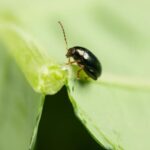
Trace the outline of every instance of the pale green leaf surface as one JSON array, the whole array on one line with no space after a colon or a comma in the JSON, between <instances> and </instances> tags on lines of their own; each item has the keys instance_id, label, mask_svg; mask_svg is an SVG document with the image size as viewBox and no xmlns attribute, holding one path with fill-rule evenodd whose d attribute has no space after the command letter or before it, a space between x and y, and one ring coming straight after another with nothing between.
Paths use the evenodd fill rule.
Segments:
<instances>
[{"instance_id":1,"label":"pale green leaf surface","mask_svg":"<svg viewBox=\"0 0 150 150\"><path fill-rule=\"evenodd\" d=\"M77 80L76 78L72 78L72 74L68 83L69 95L75 109L77 115L95 138L95 139L105 147L109 149L123 150L121 149L130 150L134 149L138 150L145 149L150 149L149 140L149 136L150 132L149 130L150 122L149 118L150 114L149 109L149 97L150 85L145 84L145 88L143 88L144 84L138 85L132 81L127 84L119 80L119 81L114 82L115 78L106 83L104 78L96 82L91 81L87 82Z\"/></svg>"},{"instance_id":2,"label":"pale green leaf surface","mask_svg":"<svg viewBox=\"0 0 150 150\"><path fill-rule=\"evenodd\" d=\"M35 92L36 91L41 93L44 95L45 93L49 94L53 94L57 92L64 84L66 78L65 77L66 73L57 65L50 60L44 55L44 51L40 54L40 50L36 44L16 25L11 23L6 23L2 22L0 29L0 39L2 48L1 49L1 78L1 90L0 97L1 107L0 111L2 128L0 128L0 132L2 130L0 138L1 138L0 149L6 150L11 149L17 150L24 149L33 149L35 142L39 123L42 111L44 99L40 94L36 94ZM25 75L26 78L35 91L31 90L31 88L25 81L23 74ZM20 68L20 70L16 69L15 60ZM22 74L19 72L21 69L23 73ZM5 139L9 134L9 138ZM6 142L10 142L9 146ZM9 117L5 117L6 114Z\"/></svg>"},{"instance_id":3,"label":"pale green leaf surface","mask_svg":"<svg viewBox=\"0 0 150 150\"><path fill-rule=\"evenodd\" d=\"M34 92L25 79L13 59L8 55L7 50L2 47L0 49L0 104L0 149L3 150L26 150L28 149L31 142L31 138L33 134L33 130L39 119L41 114L42 106L43 108L44 96L41 95L43 94L38 94ZM37 126L35 130L39 129L37 128Z\"/></svg>"},{"instance_id":4,"label":"pale green leaf surface","mask_svg":"<svg viewBox=\"0 0 150 150\"><path fill-rule=\"evenodd\" d=\"M20 67L27 79L31 85L35 90L36 91L41 93L52 94L56 93L64 84L65 82L65 77L66 73L62 70L60 66L58 65L53 61L49 59L48 55L46 55L44 50L37 45L32 39L32 38L27 35L29 34L26 34L17 26L13 24L9 23L6 24L2 22L0 28L0 38L3 43L8 50L10 54L14 59Z\"/></svg>"},{"instance_id":5,"label":"pale green leaf surface","mask_svg":"<svg viewBox=\"0 0 150 150\"><path fill-rule=\"evenodd\" d=\"M123 16L125 15L121 12L128 6L124 5L122 8L120 4L121 10L115 10L116 7L112 8L106 7L94 7L96 8L93 19L97 22L91 31L95 31L88 39L93 38L88 41L95 43L97 49L96 54L102 60L103 72L99 81L95 82L83 82L73 79L72 77L74 73L70 75L70 79L68 82L69 94L77 115L95 138L100 143L105 147L109 149L126 150L133 150L150 149L150 145L149 141L150 135L150 113L149 109L150 103L150 81L149 77L150 71L149 67L150 47L149 41L150 33L149 26L142 24L144 22L150 23L144 19L148 18L146 10L139 5L136 11L136 15L132 14ZM145 17L141 22L137 16L142 14ZM129 7L125 9L129 12ZM97 38L97 34L99 34L99 38ZM80 23L80 28L87 28L81 27Z\"/></svg>"}]
</instances>

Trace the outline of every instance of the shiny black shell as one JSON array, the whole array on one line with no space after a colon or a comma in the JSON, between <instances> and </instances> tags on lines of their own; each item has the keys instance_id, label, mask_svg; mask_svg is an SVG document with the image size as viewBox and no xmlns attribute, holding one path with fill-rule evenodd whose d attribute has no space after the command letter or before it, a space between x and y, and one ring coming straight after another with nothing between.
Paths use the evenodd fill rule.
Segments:
<instances>
[{"instance_id":1,"label":"shiny black shell","mask_svg":"<svg viewBox=\"0 0 150 150\"><path fill-rule=\"evenodd\" d=\"M69 48L67 54L65 55L69 58L70 57L72 57L81 68L83 68L83 69L88 76L95 80L97 80L97 78L101 75L102 69L100 62L94 54L89 50L85 48L78 46L74 46L76 47Z\"/></svg>"}]
</instances>

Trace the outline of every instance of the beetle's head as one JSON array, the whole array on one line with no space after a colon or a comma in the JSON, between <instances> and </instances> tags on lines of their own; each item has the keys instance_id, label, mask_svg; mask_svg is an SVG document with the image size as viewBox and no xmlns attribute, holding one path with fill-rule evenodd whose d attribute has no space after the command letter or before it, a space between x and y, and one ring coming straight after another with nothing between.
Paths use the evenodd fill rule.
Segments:
<instances>
[{"instance_id":1,"label":"beetle's head","mask_svg":"<svg viewBox=\"0 0 150 150\"><path fill-rule=\"evenodd\" d=\"M67 53L66 56L67 58L72 57L75 53L75 48L73 47L74 48L69 48Z\"/></svg>"}]
</instances>

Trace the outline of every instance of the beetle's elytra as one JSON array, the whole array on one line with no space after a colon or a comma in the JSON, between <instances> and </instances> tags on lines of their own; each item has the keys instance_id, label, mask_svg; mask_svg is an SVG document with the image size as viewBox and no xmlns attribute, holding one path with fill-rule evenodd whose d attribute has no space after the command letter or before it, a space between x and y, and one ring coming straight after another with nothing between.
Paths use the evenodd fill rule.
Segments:
<instances>
[{"instance_id":1,"label":"beetle's elytra","mask_svg":"<svg viewBox=\"0 0 150 150\"><path fill-rule=\"evenodd\" d=\"M65 33L63 26L61 22L58 22L60 25L62 29L66 45L67 51L66 57L69 58L69 60L67 64L71 64L76 63L80 68L77 73L78 78L79 77L80 71L84 70L85 73L90 77L95 80L97 80L100 75L101 75L102 69L101 64L100 62L94 54L89 50L83 47L77 46L73 47L68 49L66 36ZM70 61L70 57L71 59L72 57L74 61Z\"/></svg>"}]
</instances>

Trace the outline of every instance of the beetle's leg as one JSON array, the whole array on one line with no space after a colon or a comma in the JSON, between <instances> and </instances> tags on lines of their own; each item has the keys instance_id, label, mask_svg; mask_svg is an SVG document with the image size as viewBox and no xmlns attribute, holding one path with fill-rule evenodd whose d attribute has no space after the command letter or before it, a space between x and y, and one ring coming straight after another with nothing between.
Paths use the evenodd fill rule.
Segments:
<instances>
[{"instance_id":1,"label":"beetle's leg","mask_svg":"<svg viewBox=\"0 0 150 150\"><path fill-rule=\"evenodd\" d=\"M81 67L78 71L77 74L77 78L80 78L80 72L84 69L84 65L78 65Z\"/></svg>"},{"instance_id":2,"label":"beetle's leg","mask_svg":"<svg viewBox=\"0 0 150 150\"><path fill-rule=\"evenodd\" d=\"M69 57L67 64L66 62L66 65L70 65L76 63L76 61L71 61Z\"/></svg>"},{"instance_id":3,"label":"beetle's leg","mask_svg":"<svg viewBox=\"0 0 150 150\"><path fill-rule=\"evenodd\" d=\"M82 68L78 70L77 74L77 78L81 79L80 78L80 73L83 69Z\"/></svg>"},{"instance_id":4,"label":"beetle's leg","mask_svg":"<svg viewBox=\"0 0 150 150\"><path fill-rule=\"evenodd\" d=\"M71 61L69 56L68 63L69 65Z\"/></svg>"},{"instance_id":5,"label":"beetle's leg","mask_svg":"<svg viewBox=\"0 0 150 150\"><path fill-rule=\"evenodd\" d=\"M71 61L67 63L66 64L66 65L70 65L76 63L76 61Z\"/></svg>"}]
</instances>

